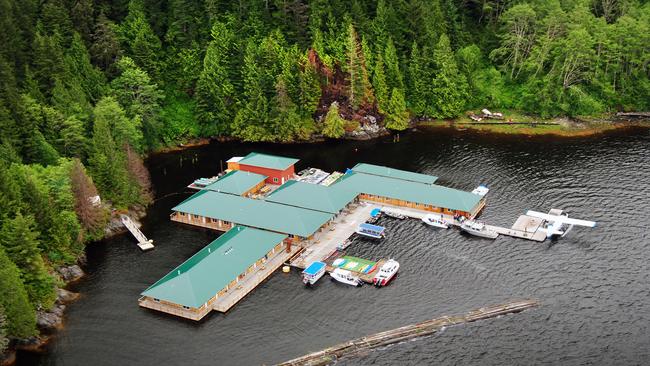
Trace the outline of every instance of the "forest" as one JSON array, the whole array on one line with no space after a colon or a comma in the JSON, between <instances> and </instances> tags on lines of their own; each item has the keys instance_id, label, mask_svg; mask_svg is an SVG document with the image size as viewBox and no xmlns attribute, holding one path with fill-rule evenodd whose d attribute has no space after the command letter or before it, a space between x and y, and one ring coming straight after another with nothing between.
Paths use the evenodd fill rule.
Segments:
<instances>
[{"instance_id":1,"label":"forest","mask_svg":"<svg viewBox=\"0 0 650 366\"><path fill-rule=\"evenodd\" d=\"M643 0L313 0L129 0L0 0L0 295L0 351L10 339L37 335L36 312L51 308L56 296L56 287L62 285L54 268L78 261L87 242L101 238L111 211L149 203L153 197L142 158L149 152L195 138L225 137L248 141L290 142L310 140L314 135L337 139L365 124L377 124L394 131L405 130L413 120L453 118L475 108L515 109L542 117L600 115L617 111L650 110L650 4Z\"/></svg>"}]
</instances>

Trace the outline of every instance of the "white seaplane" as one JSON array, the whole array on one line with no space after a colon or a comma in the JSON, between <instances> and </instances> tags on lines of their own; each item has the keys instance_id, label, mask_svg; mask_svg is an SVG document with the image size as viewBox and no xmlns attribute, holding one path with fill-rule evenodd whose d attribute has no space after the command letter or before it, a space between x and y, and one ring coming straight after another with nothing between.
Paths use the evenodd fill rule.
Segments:
<instances>
[{"instance_id":1,"label":"white seaplane","mask_svg":"<svg viewBox=\"0 0 650 366\"><path fill-rule=\"evenodd\" d=\"M545 227L544 227L539 230L545 230L548 238L559 235L560 237L564 237L574 226L595 227L597 222L569 218L567 213L563 212L563 210L555 209L551 209L548 214L530 210L525 215L542 219L546 221Z\"/></svg>"}]
</instances>

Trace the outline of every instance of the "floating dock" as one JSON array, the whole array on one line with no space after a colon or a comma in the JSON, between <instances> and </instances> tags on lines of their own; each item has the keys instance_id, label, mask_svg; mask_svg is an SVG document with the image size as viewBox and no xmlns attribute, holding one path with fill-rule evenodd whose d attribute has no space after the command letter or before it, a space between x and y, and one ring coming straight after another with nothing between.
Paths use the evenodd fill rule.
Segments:
<instances>
[{"instance_id":1,"label":"floating dock","mask_svg":"<svg viewBox=\"0 0 650 366\"><path fill-rule=\"evenodd\" d=\"M333 364L342 358L352 357L377 348L416 338L433 334L448 326L457 325L519 312L539 306L539 302L535 300L524 300L522 301L515 301L500 305L486 307L474 310L462 315L446 316L421 322L359 338L346 342L278 364L278 366L316 366Z\"/></svg>"},{"instance_id":2,"label":"floating dock","mask_svg":"<svg viewBox=\"0 0 650 366\"><path fill-rule=\"evenodd\" d=\"M153 241L146 238L146 237L128 215L121 214L120 217L122 222L125 226L132 234L138 241L138 247L143 251L150 250L154 248Z\"/></svg>"}]
</instances>

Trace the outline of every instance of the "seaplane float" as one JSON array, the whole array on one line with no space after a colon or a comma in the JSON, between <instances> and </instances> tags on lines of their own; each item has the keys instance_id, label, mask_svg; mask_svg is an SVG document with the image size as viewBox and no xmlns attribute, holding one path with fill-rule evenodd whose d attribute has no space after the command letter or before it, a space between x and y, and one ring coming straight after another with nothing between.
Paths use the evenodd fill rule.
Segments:
<instances>
[{"instance_id":1,"label":"seaplane float","mask_svg":"<svg viewBox=\"0 0 650 366\"><path fill-rule=\"evenodd\" d=\"M543 213L531 210L527 211L526 215L544 220L545 222L544 226L539 229L546 231L547 238L559 237L563 237L575 226L592 227L592 228L596 226L596 222L569 218L567 213L559 209L551 209L547 215Z\"/></svg>"}]
</instances>

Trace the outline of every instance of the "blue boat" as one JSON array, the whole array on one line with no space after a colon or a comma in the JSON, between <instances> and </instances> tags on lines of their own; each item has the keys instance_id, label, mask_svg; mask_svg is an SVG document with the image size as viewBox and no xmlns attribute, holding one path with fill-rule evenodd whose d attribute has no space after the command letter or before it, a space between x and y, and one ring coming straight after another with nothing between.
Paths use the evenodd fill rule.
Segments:
<instances>
[{"instance_id":1,"label":"blue boat","mask_svg":"<svg viewBox=\"0 0 650 366\"><path fill-rule=\"evenodd\" d=\"M377 239L384 237L385 227L364 223L360 225L356 231L357 234L372 238Z\"/></svg>"},{"instance_id":2,"label":"blue boat","mask_svg":"<svg viewBox=\"0 0 650 366\"><path fill-rule=\"evenodd\" d=\"M308 286L310 286L314 284L324 275L326 267L326 263L318 261L314 261L302 272L303 278L303 283Z\"/></svg>"}]
</instances>

